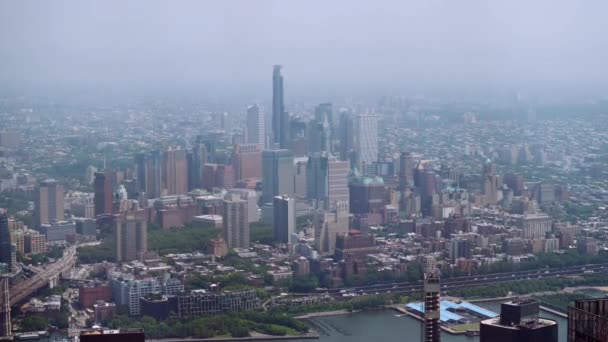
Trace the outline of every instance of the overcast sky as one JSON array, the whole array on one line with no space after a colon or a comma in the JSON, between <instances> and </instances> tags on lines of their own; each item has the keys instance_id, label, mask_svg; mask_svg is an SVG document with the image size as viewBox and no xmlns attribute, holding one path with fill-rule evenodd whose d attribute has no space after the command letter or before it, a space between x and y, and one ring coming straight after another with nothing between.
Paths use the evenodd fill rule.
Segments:
<instances>
[{"instance_id":1,"label":"overcast sky","mask_svg":"<svg viewBox=\"0 0 608 342\"><path fill-rule=\"evenodd\" d=\"M272 64L283 64L287 87L315 89L412 86L417 84L434 85L480 84L485 85L565 84L593 85L608 82L608 1L488 1L432 1L325 0L163 1L41 1L5 0L0 3L0 84L6 86L18 84L71 85L85 84L156 85L186 85L191 84L227 86L234 88L270 88Z\"/></svg>"}]
</instances>

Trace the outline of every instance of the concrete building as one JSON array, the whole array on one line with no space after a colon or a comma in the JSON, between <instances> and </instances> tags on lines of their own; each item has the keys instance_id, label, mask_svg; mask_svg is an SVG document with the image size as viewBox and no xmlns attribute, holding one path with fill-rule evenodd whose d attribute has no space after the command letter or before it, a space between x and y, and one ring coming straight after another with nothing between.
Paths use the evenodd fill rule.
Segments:
<instances>
[{"instance_id":1,"label":"concrete building","mask_svg":"<svg viewBox=\"0 0 608 342\"><path fill-rule=\"evenodd\" d=\"M349 219L348 204L344 202L338 202L335 208L329 211L325 210L316 210L314 217L314 226L315 248L319 253L321 255L333 255L335 251L337 235L342 234L347 234L349 230Z\"/></svg>"},{"instance_id":2,"label":"concrete building","mask_svg":"<svg viewBox=\"0 0 608 342\"><path fill-rule=\"evenodd\" d=\"M273 227L274 241L281 243L294 243L291 238L295 230L295 199L288 196L275 196L273 203Z\"/></svg>"},{"instance_id":3,"label":"concrete building","mask_svg":"<svg viewBox=\"0 0 608 342\"><path fill-rule=\"evenodd\" d=\"M354 147L357 154L358 165L359 169L363 170L365 165L369 165L378 160L378 139L377 116L374 114L360 114L355 117L355 122Z\"/></svg>"},{"instance_id":4,"label":"concrete building","mask_svg":"<svg viewBox=\"0 0 608 342\"><path fill-rule=\"evenodd\" d=\"M423 328L423 341L428 342L438 342L441 340L440 317L440 280L439 271L436 269L428 273L424 273L423 286L424 303Z\"/></svg>"},{"instance_id":5,"label":"concrete building","mask_svg":"<svg viewBox=\"0 0 608 342\"><path fill-rule=\"evenodd\" d=\"M110 276L110 284L112 289L112 293L115 303L119 305L125 305L129 307L129 315L134 316L140 315L140 298L155 293L162 294L162 287L160 282L156 278L136 279L131 275L127 274L117 273Z\"/></svg>"},{"instance_id":6,"label":"concrete building","mask_svg":"<svg viewBox=\"0 0 608 342\"><path fill-rule=\"evenodd\" d=\"M64 190L62 185L58 184L55 180L50 179L40 183L40 186L37 188L35 200L35 217L37 228L44 224L48 224L54 221L62 221L64 217Z\"/></svg>"},{"instance_id":7,"label":"concrete building","mask_svg":"<svg viewBox=\"0 0 608 342\"><path fill-rule=\"evenodd\" d=\"M112 288L107 284L97 282L95 283L90 283L80 286L78 291L79 295L79 302L81 310L92 308L95 303L99 301L112 302Z\"/></svg>"},{"instance_id":8,"label":"concrete building","mask_svg":"<svg viewBox=\"0 0 608 342\"><path fill-rule=\"evenodd\" d=\"M11 339L12 332L11 323L11 310L10 306L9 283L9 276L6 274L0 274L0 339Z\"/></svg>"},{"instance_id":9,"label":"concrete building","mask_svg":"<svg viewBox=\"0 0 608 342\"><path fill-rule=\"evenodd\" d=\"M228 248L249 248L250 240L248 210L248 201L241 199L240 195L236 194L227 194L224 199L223 222L223 228L224 238L228 245Z\"/></svg>"},{"instance_id":10,"label":"concrete building","mask_svg":"<svg viewBox=\"0 0 608 342\"><path fill-rule=\"evenodd\" d=\"M147 224L145 220L133 217L129 217L125 218L116 219L115 228L115 242L116 262L122 262L136 260L140 259L142 254L147 253Z\"/></svg>"},{"instance_id":11,"label":"concrete building","mask_svg":"<svg viewBox=\"0 0 608 342\"><path fill-rule=\"evenodd\" d=\"M94 177L94 201L95 215L112 214L113 212L113 192L112 179L110 173L104 172L96 172Z\"/></svg>"},{"instance_id":12,"label":"concrete building","mask_svg":"<svg viewBox=\"0 0 608 342\"><path fill-rule=\"evenodd\" d=\"M258 207L257 205L258 199L256 191L248 189L235 188L228 191L229 194L234 194L238 196L243 200L247 201L248 223L259 222Z\"/></svg>"},{"instance_id":13,"label":"concrete building","mask_svg":"<svg viewBox=\"0 0 608 342\"><path fill-rule=\"evenodd\" d=\"M567 311L568 315L567 338L567 342L599 342L608 340L608 299L603 298L601 299L590 299L576 300L574 306L569 306Z\"/></svg>"},{"instance_id":14,"label":"concrete building","mask_svg":"<svg viewBox=\"0 0 608 342\"><path fill-rule=\"evenodd\" d=\"M539 213L535 213L533 214L515 215L516 226L523 231L523 237L527 239L544 238L546 237L547 233L551 231L552 224L552 220L550 216L545 214Z\"/></svg>"},{"instance_id":15,"label":"concrete building","mask_svg":"<svg viewBox=\"0 0 608 342\"><path fill-rule=\"evenodd\" d=\"M240 180L252 178L255 179L262 179L262 153L260 148L260 144L254 143L248 144L238 144L234 146L232 161L236 180Z\"/></svg>"},{"instance_id":16,"label":"concrete building","mask_svg":"<svg viewBox=\"0 0 608 342\"><path fill-rule=\"evenodd\" d=\"M214 292L209 292L205 290L193 290L189 295L178 295L178 315L182 318L188 318L199 317L205 315L211 315L229 312L236 312L250 310L254 310L259 307L259 301L255 289L246 289L246 290Z\"/></svg>"},{"instance_id":17,"label":"concrete building","mask_svg":"<svg viewBox=\"0 0 608 342\"><path fill-rule=\"evenodd\" d=\"M501 304L501 312L499 318L493 318L481 321L480 326L480 342L509 342L513 341L528 342L540 341L557 342L558 338L558 327L555 321L542 318L539 318L539 306L538 302L532 299L521 299Z\"/></svg>"},{"instance_id":18,"label":"concrete building","mask_svg":"<svg viewBox=\"0 0 608 342\"><path fill-rule=\"evenodd\" d=\"M307 165L308 161L308 157L304 157L302 158L298 158L294 159L294 193L296 198L303 199L307 197L308 185Z\"/></svg>"},{"instance_id":19,"label":"concrete building","mask_svg":"<svg viewBox=\"0 0 608 342\"><path fill-rule=\"evenodd\" d=\"M186 151L182 149L169 149L164 152L163 159L163 181L166 195L185 194L188 190L188 168L186 155Z\"/></svg>"},{"instance_id":20,"label":"concrete building","mask_svg":"<svg viewBox=\"0 0 608 342\"><path fill-rule=\"evenodd\" d=\"M292 196L294 192L294 159L293 155L289 150L283 149L276 150L264 150L262 153L263 164L262 187L262 203L271 203L274 197L280 195L285 195Z\"/></svg>"},{"instance_id":21,"label":"concrete building","mask_svg":"<svg viewBox=\"0 0 608 342\"><path fill-rule=\"evenodd\" d=\"M310 155L308 160L306 173L307 177L307 198L316 201L323 205L319 206L329 210L334 207L337 201L344 202L349 202L348 176L350 172L350 165L349 161L341 161L325 152L315 153Z\"/></svg>"},{"instance_id":22,"label":"concrete building","mask_svg":"<svg viewBox=\"0 0 608 342\"><path fill-rule=\"evenodd\" d=\"M259 108L256 104L248 106L247 111L247 119L246 140L248 144L257 144L261 150L265 147L265 141L266 137L265 130L265 116L263 112Z\"/></svg>"},{"instance_id":23,"label":"concrete building","mask_svg":"<svg viewBox=\"0 0 608 342\"><path fill-rule=\"evenodd\" d=\"M6 213L0 213L0 263L3 263L7 265L9 274L13 270L12 256L12 248L11 233L9 229L8 217L7 217Z\"/></svg>"},{"instance_id":24,"label":"concrete building","mask_svg":"<svg viewBox=\"0 0 608 342\"><path fill-rule=\"evenodd\" d=\"M46 235L46 241L50 242L59 241L65 241L68 237L76 234L76 227L75 223L71 222L63 221L58 222L54 222L50 224L45 224L41 226L41 231Z\"/></svg>"}]
</instances>

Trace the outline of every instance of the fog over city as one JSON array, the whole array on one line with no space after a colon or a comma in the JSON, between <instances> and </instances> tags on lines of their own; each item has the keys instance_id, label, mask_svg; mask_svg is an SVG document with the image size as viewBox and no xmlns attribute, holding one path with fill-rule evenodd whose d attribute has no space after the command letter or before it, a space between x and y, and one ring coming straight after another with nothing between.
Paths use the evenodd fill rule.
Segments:
<instances>
[{"instance_id":1,"label":"fog over city","mask_svg":"<svg viewBox=\"0 0 608 342\"><path fill-rule=\"evenodd\" d=\"M201 91L213 92L219 89L267 94L269 87L268 70L270 65L282 64L291 81L289 92L346 92L353 90L433 89L453 86L485 89L489 87L544 88L593 88L608 82L608 27L604 22L608 7L605 1L361 1L269 1L3 1L0 5L0 85L4 88L27 86L110 86L114 88L186 88L197 85Z\"/></svg>"}]
</instances>

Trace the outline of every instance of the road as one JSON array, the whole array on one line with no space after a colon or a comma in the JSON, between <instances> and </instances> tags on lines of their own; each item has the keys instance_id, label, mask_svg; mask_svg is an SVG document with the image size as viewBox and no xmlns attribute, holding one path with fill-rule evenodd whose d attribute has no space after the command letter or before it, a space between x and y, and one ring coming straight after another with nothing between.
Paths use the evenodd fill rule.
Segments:
<instances>
[{"instance_id":1,"label":"road","mask_svg":"<svg viewBox=\"0 0 608 342\"><path fill-rule=\"evenodd\" d=\"M550 268L528 271L512 272L450 278L446 279L441 282L441 287L443 292L453 289L510 281L534 279L546 279L574 275L579 275L593 272L594 273L608 270L608 264L596 264L594 265L585 265L575 266L558 269L554 268ZM344 293L349 293L361 295L381 294L390 293L406 294L418 292L422 290L422 281L416 282L408 282L360 286L348 288L322 289L317 290L318 293L328 293L337 297L342 297Z\"/></svg>"},{"instance_id":2,"label":"road","mask_svg":"<svg viewBox=\"0 0 608 342\"><path fill-rule=\"evenodd\" d=\"M15 285L10 288L10 302L11 306L15 305L49 283L53 279L57 279L61 273L73 267L76 260L76 245L65 249L62 257L52 264L48 265L41 269L39 273L28 279Z\"/></svg>"}]
</instances>

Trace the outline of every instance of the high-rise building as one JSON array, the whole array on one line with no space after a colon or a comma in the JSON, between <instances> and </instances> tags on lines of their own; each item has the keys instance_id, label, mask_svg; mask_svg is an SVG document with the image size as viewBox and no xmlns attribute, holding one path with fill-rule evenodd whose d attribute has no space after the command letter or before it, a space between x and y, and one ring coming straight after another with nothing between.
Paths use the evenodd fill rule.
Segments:
<instances>
[{"instance_id":1,"label":"high-rise building","mask_svg":"<svg viewBox=\"0 0 608 342\"><path fill-rule=\"evenodd\" d=\"M424 274L423 288L424 314L424 330L422 338L424 342L441 342L440 317L440 278L438 269L435 269L430 272Z\"/></svg>"},{"instance_id":2,"label":"high-rise building","mask_svg":"<svg viewBox=\"0 0 608 342\"><path fill-rule=\"evenodd\" d=\"M12 250L11 233L9 228L8 219L6 213L0 213L0 263L6 264L9 272L11 272L13 267L12 260Z\"/></svg>"},{"instance_id":3,"label":"high-rise building","mask_svg":"<svg viewBox=\"0 0 608 342\"><path fill-rule=\"evenodd\" d=\"M223 201L224 205L223 214L223 225L224 239L227 243L229 248L249 248L250 238L248 212L248 202L242 199L240 195L236 194L227 194Z\"/></svg>"},{"instance_id":4,"label":"high-rise building","mask_svg":"<svg viewBox=\"0 0 608 342\"><path fill-rule=\"evenodd\" d=\"M186 151L182 149L170 149L164 152L164 170L163 174L166 193L168 195L185 194L188 190L188 168L187 164Z\"/></svg>"},{"instance_id":5,"label":"high-rise building","mask_svg":"<svg viewBox=\"0 0 608 342\"><path fill-rule=\"evenodd\" d=\"M250 223L257 222L259 219L257 201L258 203L258 199L256 191L248 189L236 188L228 190L228 194L234 194L239 196L243 200L247 201L248 222Z\"/></svg>"},{"instance_id":6,"label":"high-rise building","mask_svg":"<svg viewBox=\"0 0 608 342\"><path fill-rule=\"evenodd\" d=\"M126 218L121 218L116 220L115 227L115 242L116 246L115 250L117 262L123 262L141 259L141 255L147 252L147 225L145 220L132 217L128 217Z\"/></svg>"},{"instance_id":7,"label":"high-rise building","mask_svg":"<svg viewBox=\"0 0 608 342\"><path fill-rule=\"evenodd\" d=\"M480 324L480 342L509 342L513 341L530 342L538 341L557 342L558 338L558 327L555 321L542 318L539 318L539 304L536 300L530 299L517 299L513 301L501 304L501 312L499 317L483 320Z\"/></svg>"},{"instance_id":8,"label":"high-rise building","mask_svg":"<svg viewBox=\"0 0 608 342\"><path fill-rule=\"evenodd\" d=\"M274 150L264 150L262 153L263 166L262 181L262 203L271 203L274 197L280 195L286 194L284 195L292 196L294 192L294 160L293 155L289 150L283 149L278 149Z\"/></svg>"},{"instance_id":9,"label":"high-rise building","mask_svg":"<svg viewBox=\"0 0 608 342\"><path fill-rule=\"evenodd\" d=\"M333 255L335 251L337 236L341 234L347 234L349 230L349 206L347 202L337 202L335 206L332 210L324 210L320 209L315 212L314 223L315 249L322 255Z\"/></svg>"},{"instance_id":10,"label":"high-rise building","mask_svg":"<svg viewBox=\"0 0 608 342\"><path fill-rule=\"evenodd\" d=\"M471 258L471 243L469 240L457 238L453 238L451 242L449 251L452 264L455 264L457 259L462 258L468 259Z\"/></svg>"},{"instance_id":11,"label":"high-rise building","mask_svg":"<svg viewBox=\"0 0 608 342\"><path fill-rule=\"evenodd\" d=\"M384 207L385 201L385 188L383 179L379 177L354 177L349 180L350 202L350 211L354 214L366 214L380 211Z\"/></svg>"},{"instance_id":12,"label":"high-rise building","mask_svg":"<svg viewBox=\"0 0 608 342\"><path fill-rule=\"evenodd\" d=\"M414 168L415 168L414 160L412 154L409 152L401 152L400 156L399 171L399 187L402 191L413 185Z\"/></svg>"},{"instance_id":13,"label":"high-rise building","mask_svg":"<svg viewBox=\"0 0 608 342\"><path fill-rule=\"evenodd\" d=\"M568 315L567 338L567 342L593 342L608 341L608 299L603 298L599 299L590 299L576 300L574 306L569 306L567 311Z\"/></svg>"},{"instance_id":14,"label":"high-rise building","mask_svg":"<svg viewBox=\"0 0 608 342\"><path fill-rule=\"evenodd\" d=\"M294 193L296 197L301 199L307 197L308 186L307 175L307 166L308 160L307 156L302 158L298 158L294 159Z\"/></svg>"},{"instance_id":15,"label":"high-rise building","mask_svg":"<svg viewBox=\"0 0 608 342\"><path fill-rule=\"evenodd\" d=\"M316 201L321 204L324 208L329 209L335 206L336 201L349 202L348 176L350 171L350 165L349 161L341 161L325 152L321 153L315 153L310 155L308 160L306 173L307 177L307 198Z\"/></svg>"},{"instance_id":16,"label":"high-rise building","mask_svg":"<svg viewBox=\"0 0 608 342\"><path fill-rule=\"evenodd\" d=\"M284 98L283 77L281 74L281 65L273 65L273 115L272 119L273 135L273 139L275 146L278 145L281 149L285 149L289 147L289 140L288 136L289 132L289 116L284 107Z\"/></svg>"},{"instance_id":17,"label":"high-rise building","mask_svg":"<svg viewBox=\"0 0 608 342\"><path fill-rule=\"evenodd\" d=\"M12 334L11 323L10 306L9 283L9 276L6 274L0 274L0 339L10 339Z\"/></svg>"},{"instance_id":18,"label":"high-rise building","mask_svg":"<svg viewBox=\"0 0 608 342\"><path fill-rule=\"evenodd\" d=\"M264 114L259 108L259 107L256 104L248 106L247 111L247 119L246 140L248 144L257 144L261 150L265 147L265 141L266 137L265 130L265 121Z\"/></svg>"},{"instance_id":19,"label":"high-rise building","mask_svg":"<svg viewBox=\"0 0 608 342\"><path fill-rule=\"evenodd\" d=\"M145 192L147 198L157 198L162 195L163 183L163 153L159 150L155 150L146 158L145 165L146 165L145 170L146 174L145 179Z\"/></svg>"},{"instance_id":20,"label":"high-rise building","mask_svg":"<svg viewBox=\"0 0 608 342\"><path fill-rule=\"evenodd\" d=\"M355 121L355 150L357 154L357 161L359 169L363 170L365 165L369 165L378 160L378 139L377 116L374 114L361 114L356 116Z\"/></svg>"},{"instance_id":21,"label":"high-rise building","mask_svg":"<svg viewBox=\"0 0 608 342\"><path fill-rule=\"evenodd\" d=\"M113 210L113 194L112 179L110 173L104 172L96 172L94 180L94 199L95 215L112 214Z\"/></svg>"},{"instance_id":22,"label":"high-rise building","mask_svg":"<svg viewBox=\"0 0 608 342\"><path fill-rule=\"evenodd\" d=\"M274 241L281 243L293 243L292 238L292 234L295 233L295 199L285 195L283 196L278 196L274 197L273 206L273 225Z\"/></svg>"},{"instance_id":23,"label":"high-rise building","mask_svg":"<svg viewBox=\"0 0 608 342\"><path fill-rule=\"evenodd\" d=\"M355 146L355 127L353 118L347 110L341 110L339 118L339 128L337 129L338 133L339 144L339 148L338 152L341 160L350 160L352 165L357 165L356 160L353 160L352 157Z\"/></svg>"},{"instance_id":24,"label":"high-rise building","mask_svg":"<svg viewBox=\"0 0 608 342\"><path fill-rule=\"evenodd\" d=\"M192 149L188 154L187 163L188 161L188 190L198 189L202 189L203 169L204 165L207 160L207 152L206 147L201 140L202 138L199 136Z\"/></svg>"},{"instance_id":25,"label":"high-rise building","mask_svg":"<svg viewBox=\"0 0 608 342\"><path fill-rule=\"evenodd\" d=\"M112 297L117 305L127 305L129 309L129 315L134 316L140 315L140 298L155 293L162 293L162 283L156 278L151 277L142 279L136 279L132 274L116 273L112 273L110 276L110 285L112 289Z\"/></svg>"},{"instance_id":26,"label":"high-rise building","mask_svg":"<svg viewBox=\"0 0 608 342\"><path fill-rule=\"evenodd\" d=\"M254 143L250 143L248 144L238 144L234 146L232 159L234 170L235 170L236 180L240 180L252 178L257 179L262 179L262 153L260 149L260 144Z\"/></svg>"},{"instance_id":27,"label":"high-rise building","mask_svg":"<svg viewBox=\"0 0 608 342\"><path fill-rule=\"evenodd\" d=\"M43 224L48 224L54 221L61 221L64 217L64 195L63 186L57 183L55 180L50 179L40 183L40 186L38 187L35 199L36 220L36 224L39 228Z\"/></svg>"}]
</instances>

